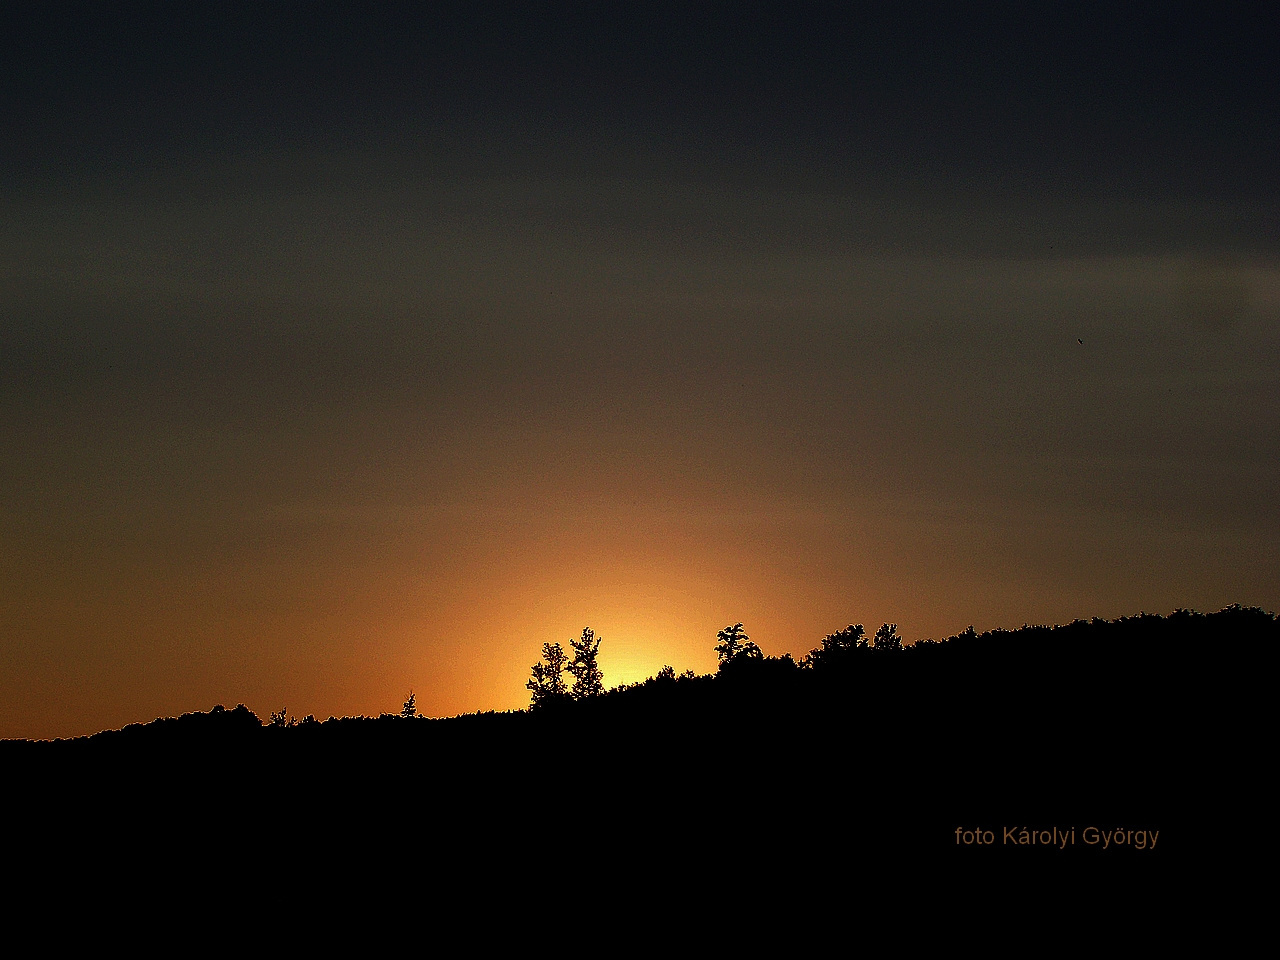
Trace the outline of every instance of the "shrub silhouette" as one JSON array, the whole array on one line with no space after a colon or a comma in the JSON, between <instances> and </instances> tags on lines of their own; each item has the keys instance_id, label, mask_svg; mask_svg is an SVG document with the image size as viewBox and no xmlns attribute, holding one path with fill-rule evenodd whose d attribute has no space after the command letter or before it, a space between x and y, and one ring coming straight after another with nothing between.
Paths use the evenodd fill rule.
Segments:
<instances>
[{"instance_id":1,"label":"shrub silhouette","mask_svg":"<svg viewBox=\"0 0 1280 960\"><path fill-rule=\"evenodd\" d=\"M901 637L897 633L896 624L885 623L877 630L873 642L873 648L877 651L899 651L903 650Z\"/></svg>"},{"instance_id":2,"label":"shrub silhouette","mask_svg":"<svg viewBox=\"0 0 1280 960\"><path fill-rule=\"evenodd\" d=\"M811 651L802 662L803 666L819 669L830 668L845 664L855 655L869 648L863 624L851 624L841 630L826 636L822 642L822 646Z\"/></svg>"}]
</instances>

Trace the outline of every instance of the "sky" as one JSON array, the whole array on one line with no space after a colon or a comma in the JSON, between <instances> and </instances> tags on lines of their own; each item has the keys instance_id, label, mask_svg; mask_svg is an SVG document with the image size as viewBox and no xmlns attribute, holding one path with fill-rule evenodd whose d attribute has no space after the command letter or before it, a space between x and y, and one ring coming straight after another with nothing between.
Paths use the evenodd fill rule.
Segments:
<instances>
[{"instance_id":1,"label":"sky","mask_svg":"<svg viewBox=\"0 0 1280 960\"><path fill-rule=\"evenodd\" d=\"M871 16L839 4L396 5L232 3L217 5L39 3L0 16L0 737L63 738L225 704L320 718L397 712L411 690L427 716L523 708L542 645L596 631L606 686L641 680L662 668L713 672L717 630L739 621L767 655L802 655L845 624L895 622L904 639L1239 603L1280 610L1280 93L1277 14L1226 5L901 5Z\"/></svg>"}]
</instances>

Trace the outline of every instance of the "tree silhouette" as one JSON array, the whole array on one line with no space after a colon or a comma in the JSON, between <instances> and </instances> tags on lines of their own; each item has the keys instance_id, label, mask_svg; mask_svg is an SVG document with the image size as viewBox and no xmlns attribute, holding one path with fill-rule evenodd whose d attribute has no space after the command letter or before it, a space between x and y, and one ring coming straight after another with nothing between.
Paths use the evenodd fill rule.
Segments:
<instances>
[{"instance_id":1,"label":"tree silhouette","mask_svg":"<svg viewBox=\"0 0 1280 960\"><path fill-rule=\"evenodd\" d=\"M416 714L416 697L411 689L408 699L404 702L401 713L401 717L414 717Z\"/></svg>"},{"instance_id":2,"label":"tree silhouette","mask_svg":"<svg viewBox=\"0 0 1280 960\"><path fill-rule=\"evenodd\" d=\"M896 632L896 624L885 623L877 630L873 642L874 649L878 651L902 651L902 639Z\"/></svg>"},{"instance_id":3,"label":"tree silhouette","mask_svg":"<svg viewBox=\"0 0 1280 960\"><path fill-rule=\"evenodd\" d=\"M532 692L531 708L544 707L552 703L565 699L568 695L564 675L568 665L567 656L560 644L543 643L543 657L545 662L536 663L532 669L532 677L525 685Z\"/></svg>"},{"instance_id":4,"label":"tree silhouette","mask_svg":"<svg viewBox=\"0 0 1280 960\"><path fill-rule=\"evenodd\" d=\"M824 667L844 660L854 652L868 648L868 642L865 636L865 630L862 624L851 624L845 628L827 636L823 639L821 648L814 649L805 657L805 665L813 667Z\"/></svg>"},{"instance_id":5,"label":"tree silhouette","mask_svg":"<svg viewBox=\"0 0 1280 960\"><path fill-rule=\"evenodd\" d=\"M589 627L584 629L580 640L571 640L570 644L574 652L574 658L566 667L574 679L572 697L579 700L603 694L603 675L598 665L598 654L601 638L596 637Z\"/></svg>"},{"instance_id":6,"label":"tree silhouette","mask_svg":"<svg viewBox=\"0 0 1280 960\"><path fill-rule=\"evenodd\" d=\"M743 629L743 624L740 622L718 631L717 638L720 642L715 648L719 658L719 665L722 666L740 656L755 659L762 657L762 652L756 644L751 641Z\"/></svg>"}]
</instances>

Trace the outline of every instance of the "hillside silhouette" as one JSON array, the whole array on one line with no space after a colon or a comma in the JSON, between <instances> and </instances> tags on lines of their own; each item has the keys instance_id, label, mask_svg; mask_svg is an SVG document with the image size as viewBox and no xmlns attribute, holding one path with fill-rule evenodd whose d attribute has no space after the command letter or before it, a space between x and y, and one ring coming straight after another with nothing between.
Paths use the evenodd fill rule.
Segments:
<instances>
[{"instance_id":1,"label":"hillside silhouette","mask_svg":"<svg viewBox=\"0 0 1280 960\"><path fill-rule=\"evenodd\" d=\"M210 876L277 869L336 882L390 882L407 861L456 892L514 879L590 878L654 906L707 893L728 878L748 878L757 896L852 895L879 869L909 869L920 883L1087 877L1090 882L1167 883L1214 844L1200 799L1231 758L1221 705L1230 701L1232 672L1280 638L1276 615L1239 605L1208 615L1188 611L958 635L939 641L875 644L851 624L804 657L732 656L713 675L661 675L583 699L556 698L538 709L437 719L393 714L289 723L283 712L266 723L242 706L189 714L72 740L3 742L1 755L10 781L8 822L19 825L37 874L69 853L84 863L147 863L172 874Z\"/></svg>"}]
</instances>

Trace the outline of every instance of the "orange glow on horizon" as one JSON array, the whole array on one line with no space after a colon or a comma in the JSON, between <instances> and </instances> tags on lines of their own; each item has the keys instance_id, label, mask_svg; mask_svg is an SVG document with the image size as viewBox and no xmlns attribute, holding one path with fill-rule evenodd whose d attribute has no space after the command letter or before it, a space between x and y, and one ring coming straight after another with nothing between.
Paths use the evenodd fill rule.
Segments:
<instances>
[{"instance_id":1,"label":"orange glow on horizon","mask_svg":"<svg viewBox=\"0 0 1280 960\"><path fill-rule=\"evenodd\" d=\"M223 704L320 718L397 712L411 688L424 716L523 709L540 647L597 631L606 687L642 681L663 667L713 673L717 630L739 621L767 655L801 657L846 624L895 622L905 642L964 631L1239 604L1278 607L1277 462L1261 455L1277 438L1280 272L1271 253L1207 260L1206 275L1156 237L1171 223L1197 225L1206 256L1244 209L1081 200L1077 206L959 193L934 207L883 192L814 193L785 181L743 193L685 182L531 175L378 178L376 158L349 157L350 175L319 195L301 174L316 157L285 155L269 177L250 159L155 184L12 202L0 241L24 252L4 288L3 391L0 541L0 737L69 737ZM1051 234L1064 219L1089 226L1068 253L1024 250L1022 229ZM1112 227L1125 243L1090 245ZM981 237L957 241L970 216Z\"/></svg>"}]
</instances>

